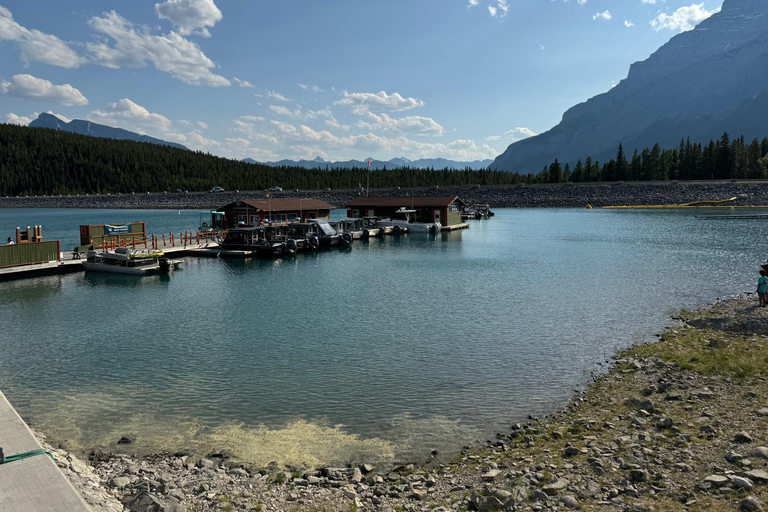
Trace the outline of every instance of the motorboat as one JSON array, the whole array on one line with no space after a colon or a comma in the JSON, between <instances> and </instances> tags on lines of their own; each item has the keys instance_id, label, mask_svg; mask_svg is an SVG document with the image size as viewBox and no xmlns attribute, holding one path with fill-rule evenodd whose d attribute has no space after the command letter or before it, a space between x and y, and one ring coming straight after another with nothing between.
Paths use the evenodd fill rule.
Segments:
<instances>
[{"instance_id":1,"label":"motorboat","mask_svg":"<svg viewBox=\"0 0 768 512\"><path fill-rule=\"evenodd\" d=\"M125 247L119 247L111 251L98 252L93 249L86 252L86 261L81 262L87 271L93 271L140 275L156 274L170 271L182 264L180 260L173 260L165 256L162 251L142 250L137 250Z\"/></svg>"},{"instance_id":2,"label":"motorboat","mask_svg":"<svg viewBox=\"0 0 768 512\"><path fill-rule=\"evenodd\" d=\"M408 232L421 232L436 233L440 232L442 226L439 222L425 223L416 221L416 210L411 210L404 208L399 208L390 218L382 218L378 220L378 225L385 226L391 226L395 234L399 234L403 228L407 228Z\"/></svg>"},{"instance_id":3,"label":"motorboat","mask_svg":"<svg viewBox=\"0 0 768 512\"><path fill-rule=\"evenodd\" d=\"M363 222L363 240L372 237L384 236L386 234L393 234L393 226L383 226L379 225L377 217L368 216L360 218Z\"/></svg>"},{"instance_id":4,"label":"motorboat","mask_svg":"<svg viewBox=\"0 0 768 512\"><path fill-rule=\"evenodd\" d=\"M357 218L342 218L336 221L328 221L341 235L346 233L350 234L353 240L359 239L363 239L364 230L363 219Z\"/></svg>"},{"instance_id":5,"label":"motorboat","mask_svg":"<svg viewBox=\"0 0 768 512\"><path fill-rule=\"evenodd\" d=\"M475 205L466 207L462 212L462 220L473 219L478 220L485 219L495 216L494 212L490 210L490 206L487 204L477 204Z\"/></svg>"},{"instance_id":6,"label":"motorboat","mask_svg":"<svg viewBox=\"0 0 768 512\"><path fill-rule=\"evenodd\" d=\"M353 239L352 234L344 232L340 233L331 225L329 221L322 219L313 219L308 222L317 226L317 231L315 235L319 240L319 244L322 246L349 246Z\"/></svg>"},{"instance_id":7,"label":"motorboat","mask_svg":"<svg viewBox=\"0 0 768 512\"><path fill-rule=\"evenodd\" d=\"M228 230L225 237L219 243L219 249L226 251L234 251L254 254L258 256L271 257L293 254L296 251L290 247L282 226L242 226Z\"/></svg>"}]
</instances>

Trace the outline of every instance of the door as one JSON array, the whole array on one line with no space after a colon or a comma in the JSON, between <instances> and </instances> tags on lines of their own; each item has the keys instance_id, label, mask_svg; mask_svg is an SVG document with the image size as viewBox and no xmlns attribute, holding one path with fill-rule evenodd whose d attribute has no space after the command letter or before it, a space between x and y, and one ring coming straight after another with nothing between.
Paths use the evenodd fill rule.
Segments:
<instances>
[{"instance_id":1,"label":"door","mask_svg":"<svg viewBox=\"0 0 768 512\"><path fill-rule=\"evenodd\" d=\"M434 212L434 218L433 222L437 223L441 222L441 210L439 209L435 209Z\"/></svg>"}]
</instances>

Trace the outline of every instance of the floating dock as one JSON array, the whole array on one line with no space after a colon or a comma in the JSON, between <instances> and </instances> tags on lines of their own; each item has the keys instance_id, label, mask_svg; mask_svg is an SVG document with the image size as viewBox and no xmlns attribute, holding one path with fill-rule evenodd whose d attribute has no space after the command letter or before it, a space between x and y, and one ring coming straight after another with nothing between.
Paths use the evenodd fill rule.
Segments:
<instances>
[{"instance_id":1,"label":"floating dock","mask_svg":"<svg viewBox=\"0 0 768 512\"><path fill-rule=\"evenodd\" d=\"M721 215L708 215L696 216L696 219L704 220L715 219L729 219L768 219L768 214L756 214L736 215L732 215L725 214Z\"/></svg>"},{"instance_id":2,"label":"floating dock","mask_svg":"<svg viewBox=\"0 0 768 512\"><path fill-rule=\"evenodd\" d=\"M0 465L0 512L92 512L92 510L61 471L54 461L44 450L27 425L4 396L0 391L0 446L3 450L6 461ZM16 455L21 455L14 461Z\"/></svg>"}]
</instances>

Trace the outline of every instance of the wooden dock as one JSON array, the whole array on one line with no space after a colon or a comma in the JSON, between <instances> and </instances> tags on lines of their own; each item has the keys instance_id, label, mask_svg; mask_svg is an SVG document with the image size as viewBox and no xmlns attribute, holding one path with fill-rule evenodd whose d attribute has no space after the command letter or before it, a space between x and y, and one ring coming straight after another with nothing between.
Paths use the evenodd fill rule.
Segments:
<instances>
[{"instance_id":1,"label":"wooden dock","mask_svg":"<svg viewBox=\"0 0 768 512\"><path fill-rule=\"evenodd\" d=\"M0 393L0 443L6 459L15 455L30 452L36 453L29 457L0 464L0 512L91 512L92 510L78 493L50 456L44 452L41 445L1 391Z\"/></svg>"},{"instance_id":2,"label":"wooden dock","mask_svg":"<svg viewBox=\"0 0 768 512\"><path fill-rule=\"evenodd\" d=\"M452 225L445 225L441 227L441 231L451 231L465 229L469 229L470 225L471 224L464 222L461 223Z\"/></svg>"}]
</instances>

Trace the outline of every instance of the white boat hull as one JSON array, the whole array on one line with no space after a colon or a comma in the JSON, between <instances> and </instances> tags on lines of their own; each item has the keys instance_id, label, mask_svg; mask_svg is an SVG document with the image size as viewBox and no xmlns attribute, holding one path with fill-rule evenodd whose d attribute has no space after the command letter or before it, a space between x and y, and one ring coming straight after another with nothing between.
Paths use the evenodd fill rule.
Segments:
<instances>
[{"instance_id":1,"label":"white boat hull","mask_svg":"<svg viewBox=\"0 0 768 512\"><path fill-rule=\"evenodd\" d=\"M150 273L160 273L160 266L156 265L140 267L128 267L108 264L87 262L81 262L87 271L92 271L114 273L137 275L146 275Z\"/></svg>"}]
</instances>

